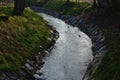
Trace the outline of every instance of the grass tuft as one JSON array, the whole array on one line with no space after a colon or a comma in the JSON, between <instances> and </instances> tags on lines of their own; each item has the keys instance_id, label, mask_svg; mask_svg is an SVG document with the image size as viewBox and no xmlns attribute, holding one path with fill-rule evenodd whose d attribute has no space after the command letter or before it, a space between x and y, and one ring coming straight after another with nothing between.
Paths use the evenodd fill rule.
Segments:
<instances>
[{"instance_id":1,"label":"grass tuft","mask_svg":"<svg viewBox=\"0 0 120 80\"><path fill-rule=\"evenodd\" d=\"M23 16L12 16L12 14L13 8L7 7L2 7L4 8L0 8L0 16L9 16L8 20L4 21L0 20L0 72L8 71L12 71L14 72L20 70L21 66L25 61L26 58L31 58L31 57L39 52L40 48L39 46L43 46L43 48L45 48L50 44L50 40L49 42L48 38L51 37L50 28L48 26L46 21L41 17L37 14L28 8L26 8L23 14Z\"/></svg>"},{"instance_id":2,"label":"grass tuft","mask_svg":"<svg viewBox=\"0 0 120 80\"><path fill-rule=\"evenodd\" d=\"M88 8L91 7L91 4L87 2L82 2L78 4L77 5L74 1L69 3L70 4L66 4L66 1L60 1L62 0L58 1L54 0L49 0L48 2L44 7L48 9L56 11L62 14L76 15L74 16L79 15L83 12Z\"/></svg>"}]
</instances>

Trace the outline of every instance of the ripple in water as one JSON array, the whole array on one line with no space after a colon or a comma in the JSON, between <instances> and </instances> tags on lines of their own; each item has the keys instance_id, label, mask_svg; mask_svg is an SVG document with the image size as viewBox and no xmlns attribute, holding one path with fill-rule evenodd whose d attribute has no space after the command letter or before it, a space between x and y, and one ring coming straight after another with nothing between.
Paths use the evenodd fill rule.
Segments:
<instances>
[{"instance_id":1,"label":"ripple in water","mask_svg":"<svg viewBox=\"0 0 120 80\"><path fill-rule=\"evenodd\" d=\"M50 56L45 58L44 61L45 63L42 68L43 73L42 78L43 76L45 80L82 80L83 75L84 76L86 69L88 65L92 59L92 50L91 52L92 43L89 37L78 29L79 28L73 27L67 24L63 21L59 19L53 17L45 14L39 14L42 15L44 19L48 21L50 25L54 26L59 33L60 35L59 39L56 42L55 47L52 51Z\"/></svg>"}]
</instances>

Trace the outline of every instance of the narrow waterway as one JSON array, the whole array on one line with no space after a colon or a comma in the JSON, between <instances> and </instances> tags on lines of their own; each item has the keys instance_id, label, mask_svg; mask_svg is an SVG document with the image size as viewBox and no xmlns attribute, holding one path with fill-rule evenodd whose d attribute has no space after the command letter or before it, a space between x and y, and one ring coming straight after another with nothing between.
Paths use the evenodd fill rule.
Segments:
<instances>
[{"instance_id":1,"label":"narrow waterway","mask_svg":"<svg viewBox=\"0 0 120 80\"><path fill-rule=\"evenodd\" d=\"M91 46L92 48L92 43L89 37L78 29L77 27L73 27L67 24L63 21L59 19L53 17L45 14L39 14L46 20L47 20L50 25L54 26L59 33L60 37L59 38L56 42L54 49L51 51L50 56L46 57L44 60L45 64L43 66L41 70L43 71L43 75L40 77L42 77L46 80L82 80L83 75L84 76L86 69L88 65L92 59L92 53Z\"/></svg>"}]
</instances>

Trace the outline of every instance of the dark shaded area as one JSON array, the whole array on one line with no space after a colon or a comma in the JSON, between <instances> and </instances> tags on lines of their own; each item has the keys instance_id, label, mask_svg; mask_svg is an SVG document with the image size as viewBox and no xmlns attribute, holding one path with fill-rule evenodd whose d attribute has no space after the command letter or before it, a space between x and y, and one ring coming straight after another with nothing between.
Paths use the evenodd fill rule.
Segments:
<instances>
[{"instance_id":1,"label":"dark shaded area","mask_svg":"<svg viewBox=\"0 0 120 80\"><path fill-rule=\"evenodd\" d=\"M107 47L108 52L107 53L103 59L101 64L98 68L91 76L90 80L94 79L97 80L120 80L119 73L120 75L120 63L119 65L120 60L119 55L120 57L120 49L119 51L120 47L120 40L119 42L120 38L120 14L117 14L120 12L114 12L110 11L108 12L107 10L100 8L102 9L95 8L91 8L84 12L85 13L81 16L82 20L83 18L86 24L94 24L98 27L105 37L105 44ZM103 75L104 74L106 75Z\"/></svg>"},{"instance_id":2,"label":"dark shaded area","mask_svg":"<svg viewBox=\"0 0 120 80\"><path fill-rule=\"evenodd\" d=\"M27 0L14 0L14 10L13 14L17 16L23 15L22 14L25 7L25 1Z\"/></svg>"},{"instance_id":3,"label":"dark shaded area","mask_svg":"<svg viewBox=\"0 0 120 80\"><path fill-rule=\"evenodd\" d=\"M99 26L101 28L105 28L110 30L111 28L112 30L112 32L120 32L120 22L119 24L120 18L120 14L109 12L107 12L102 9L97 10L99 9L97 8L91 8L87 10L82 16L82 17L86 22L87 24L92 23Z\"/></svg>"},{"instance_id":4,"label":"dark shaded area","mask_svg":"<svg viewBox=\"0 0 120 80\"><path fill-rule=\"evenodd\" d=\"M103 9L112 11L116 12L120 12L120 0L93 0L93 6L96 7L97 5L98 8L102 8Z\"/></svg>"},{"instance_id":5,"label":"dark shaded area","mask_svg":"<svg viewBox=\"0 0 120 80\"><path fill-rule=\"evenodd\" d=\"M7 19L8 21L9 16L0 16L0 20L6 21Z\"/></svg>"}]
</instances>

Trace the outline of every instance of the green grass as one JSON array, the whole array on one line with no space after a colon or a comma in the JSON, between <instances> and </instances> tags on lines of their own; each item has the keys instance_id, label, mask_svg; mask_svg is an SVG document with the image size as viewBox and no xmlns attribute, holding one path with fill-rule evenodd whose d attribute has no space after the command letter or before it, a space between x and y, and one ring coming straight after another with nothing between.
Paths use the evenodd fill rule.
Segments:
<instances>
[{"instance_id":1,"label":"green grass","mask_svg":"<svg viewBox=\"0 0 120 80\"><path fill-rule=\"evenodd\" d=\"M9 7L3 7L5 8L1 7L0 8L0 16L12 16L12 9L7 8Z\"/></svg>"},{"instance_id":2,"label":"green grass","mask_svg":"<svg viewBox=\"0 0 120 80\"><path fill-rule=\"evenodd\" d=\"M105 28L100 30L105 34L105 43L107 47L107 49L108 51L103 60L102 63L95 72L95 74L94 72L91 78L91 80L93 79L96 80L120 80L120 75L119 77L120 73L120 57L119 59L120 55L120 49L119 51L120 47L120 44L119 46L120 42L119 39L120 41L120 33L116 31L117 32L114 32L115 28L113 29L107 29ZM118 34L115 34L116 33Z\"/></svg>"},{"instance_id":3,"label":"green grass","mask_svg":"<svg viewBox=\"0 0 120 80\"><path fill-rule=\"evenodd\" d=\"M57 0L59 1L53 0L49 0L49 1L44 7L48 9L56 11L62 14L76 15L79 15L83 12L88 8L91 7L91 4L86 2L82 2L78 4L77 4L74 2L73 1L68 4L65 3L65 1L63 1L59 0L61 1Z\"/></svg>"},{"instance_id":4,"label":"green grass","mask_svg":"<svg viewBox=\"0 0 120 80\"><path fill-rule=\"evenodd\" d=\"M61 0L50 0L43 6L45 7L52 10L56 10L60 8L61 8L61 7L65 2Z\"/></svg>"},{"instance_id":5,"label":"green grass","mask_svg":"<svg viewBox=\"0 0 120 80\"><path fill-rule=\"evenodd\" d=\"M7 71L15 71L13 72L20 70L22 64L25 62L26 58L30 58L31 60L31 57L39 52L40 48L39 46L43 46L44 49L43 50L47 48L51 43L48 39L50 36L51 38L50 28L48 26L46 21L41 17L34 12L28 8L26 8L22 16L12 16L12 14L13 8L5 7L4 8L0 8L0 16L9 16L9 19L5 21L0 20L0 72Z\"/></svg>"},{"instance_id":6,"label":"green grass","mask_svg":"<svg viewBox=\"0 0 120 80\"><path fill-rule=\"evenodd\" d=\"M35 5L37 2L37 0L26 0L26 5L28 6Z\"/></svg>"}]
</instances>

